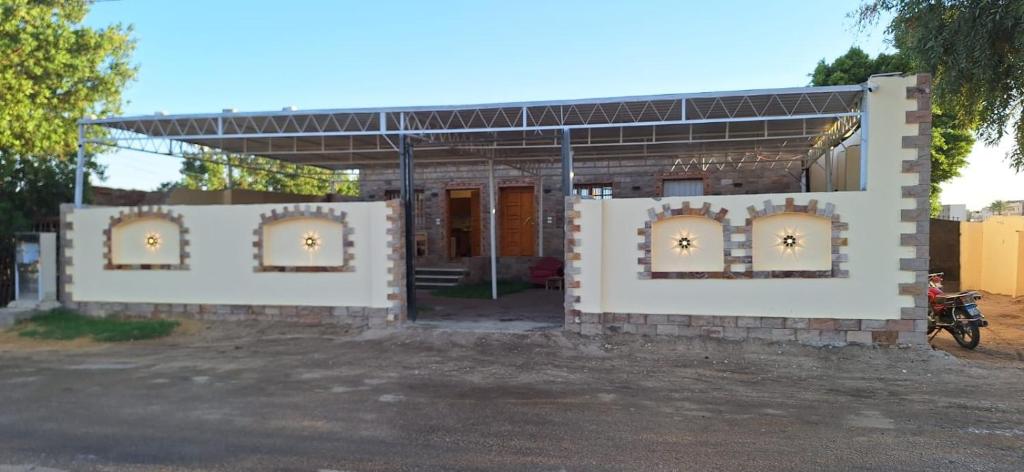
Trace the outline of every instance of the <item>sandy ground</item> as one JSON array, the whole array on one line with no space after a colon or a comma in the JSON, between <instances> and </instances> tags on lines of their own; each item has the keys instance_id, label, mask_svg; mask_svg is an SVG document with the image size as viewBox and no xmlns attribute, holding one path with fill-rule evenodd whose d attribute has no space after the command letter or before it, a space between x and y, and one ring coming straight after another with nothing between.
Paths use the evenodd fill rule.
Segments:
<instances>
[{"instance_id":1,"label":"sandy ground","mask_svg":"<svg viewBox=\"0 0 1024 472\"><path fill-rule=\"evenodd\" d=\"M795 346L618 336L592 339L550 331L531 333L487 333L418 329L356 335L331 327L303 327L245 323L214 323L161 340L111 345L84 344L63 348L8 344L9 337L0 338L0 472L46 467L59 471L128 470L163 471L234 470L326 471L469 470L576 471L633 470L846 470L1021 471L1024 460L1024 362L963 360L941 351L856 348L820 349Z\"/></svg>"},{"instance_id":2,"label":"sandy ground","mask_svg":"<svg viewBox=\"0 0 1024 472\"><path fill-rule=\"evenodd\" d=\"M948 352L957 357L986 364L1009 365L1020 365L1024 360L1024 297L1011 298L1007 296L984 293L978 307L989 321L989 327L981 329L981 344L973 351L960 348L947 332L940 333L931 341L934 347Z\"/></svg>"}]
</instances>

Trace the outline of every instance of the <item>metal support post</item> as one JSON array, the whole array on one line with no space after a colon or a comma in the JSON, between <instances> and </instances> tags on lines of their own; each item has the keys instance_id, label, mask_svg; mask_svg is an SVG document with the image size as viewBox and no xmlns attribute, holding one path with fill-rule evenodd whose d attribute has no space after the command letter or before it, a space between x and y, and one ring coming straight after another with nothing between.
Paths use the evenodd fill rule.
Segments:
<instances>
[{"instance_id":1,"label":"metal support post","mask_svg":"<svg viewBox=\"0 0 1024 472\"><path fill-rule=\"evenodd\" d=\"M833 149L828 149L821 158L824 158L825 180L825 192L834 192L833 167Z\"/></svg>"},{"instance_id":2,"label":"metal support post","mask_svg":"<svg viewBox=\"0 0 1024 472\"><path fill-rule=\"evenodd\" d=\"M413 164L413 151L412 146L405 135L400 135L399 142L400 172L401 176L400 197L402 201L404 211L406 291L407 316L410 321L415 321L417 317L415 274L415 214Z\"/></svg>"},{"instance_id":3,"label":"metal support post","mask_svg":"<svg viewBox=\"0 0 1024 472\"><path fill-rule=\"evenodd\" d=\"M494 167L493 159L491 159L488 166L489 180L489 232L490 250L492 299L496 300L498 298L497 277L497 253L498 249L496 246L496 223L495 190Z\"/></svg>"},{"instance_id":4,"label":"metal support post","mask_svg":"<svg viewBox=\"0 0 1024 472\"><path fill-rule=\"evenodd\" d=\"M561 141L562 184L563 195L567 197L572 195L573 187L573 167L571 147L571 130L563 127Z\"/></svg>"},{"instance_id":5,"label":"metal support post","mask_svg":"<svg viewBox=\"0 0 1024 472\"><path fill-rule=\"evenodd\" d=\"M860 190L866 190L867 183L868 161L869 154L868 151L869 137L868 133L869 123L869 110L868 106L869 100L869 95L871 91L869 87L865 87L861 100L861 108L860 131L861 136L860 145Z\"/></svg>"},{"instance_id":6,"label":"metal support post","mask_svg":"<svg viewBox=\"0 0 1024 472\"><path fill-rule=\"evenodd\" d=\"M537 219L538 257L544 257L544 223L545 225L544 216L544 194L543 175L538 174L538 208Z\"/></svg>"},{"instance_id":7,"label":"metal support post","mask_svg":"<svg viewBox=\"0 0 1024 472\"><path fill-rule=\"evenodd\" d=\"M84 129L84 125L78 124L78 131L77 156L76 163L74 196L74 204L75 208L81 208L83 204L84 188L84 179L85 151L84 147L85 143Z\"/></svg>"}]
</instances>

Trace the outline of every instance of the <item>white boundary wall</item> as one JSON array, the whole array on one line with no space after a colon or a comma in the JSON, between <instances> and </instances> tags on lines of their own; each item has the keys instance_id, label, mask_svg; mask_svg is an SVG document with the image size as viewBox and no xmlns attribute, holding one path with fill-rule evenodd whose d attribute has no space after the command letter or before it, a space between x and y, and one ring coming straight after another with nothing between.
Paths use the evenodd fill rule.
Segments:
<instances>
[{"instance_id":1,"label":"white boundary wall","mask_svg":"<svg viewBox=\"0 0 1024 472\"><path fill-rule=\"evenodd\" d=\"M645 199L582 200L576 206L580 231L571 235L578 241L575 250L579 255L577 280L580 286L572 294L579 297L573 308L583 313L688 314L692 315L899 320L902 308L914 307L914 298L897 290L901 283L915 283L915 272L901 269L901 258L915 258L915 248L901 246L901 233L916 233L915 223L901 221L901 210L916 210L915 199L902 197L902 187L917 185L918 173L903 172L902 161L916 159L917 150L903 147L904 136L919 134L917 124L907 124L907 112L916 110L916 101L907 98L907 86L914 84L915 77L875 77L878 89L869 95L868 190L843 192L687 197ZM645 280L638 278L643 251L639 249L637 231L648 219L648 209L658 209L667 202L677 209L684 201L697 208L706 203L729 210L727 217L734 227L743 225L750 205L761 208L766 199L779 206L790 196L797 205L806 205L810 199L817 199L819 207L832 203L844 222L848 223L848 245L840 250L848 256L849 278L818 278L702 280L689 279ZM732 240L742 240L742 236L734 232Z\"/></svg>"},{"instance_id":2,"label":"white boundary wall","mask_svg":"<svg viewBox=\"0 0 1024 472\"><path fill-rule=\"evenodd\" d=\"M104 233L113 217L132 209L125 207L100 207L75 209L66 216L71 225L65 237L73 243L65 254L73 261L67 269L72 281L67 287L73 302L92 302L243 305L270 305L386 308L393 304L389 300L390 262L388 209L385 202L350 202L346 203L319 203L312 206L345 212L353 246L344 250L354 252L353 270L349 272L254 272L254 232L261 220L261 214L294 206L277 204L246 205L162 206L158 208L181 216L188 231L189 268L185 270L104 270Z\"/></svg>"}]
</instances>

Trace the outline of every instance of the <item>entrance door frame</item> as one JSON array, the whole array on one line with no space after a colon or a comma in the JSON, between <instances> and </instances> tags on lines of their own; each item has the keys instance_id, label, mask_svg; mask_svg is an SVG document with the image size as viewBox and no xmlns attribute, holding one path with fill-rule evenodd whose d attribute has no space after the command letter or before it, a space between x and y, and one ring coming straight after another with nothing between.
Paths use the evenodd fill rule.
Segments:
<instances>
[{"instance_id":1,"label":"entrance door frame","mask_svg":"<svg viewBox=\"0 0 1024 472\"><path fill-rule=\"evenodd\" d=\"M487 206L484 193L486 186L480 182L453 182L446 185L444 191L444 249L447 260L452 261L460 258L452 257L450 253L451 224L450 201L449 192L455 190L478 190L480 211L479 234L479 243L481 250L481 254L471 257L480 257L486 255L486 234L484 221L487 214Z\"/></svg>"}]
</instances>

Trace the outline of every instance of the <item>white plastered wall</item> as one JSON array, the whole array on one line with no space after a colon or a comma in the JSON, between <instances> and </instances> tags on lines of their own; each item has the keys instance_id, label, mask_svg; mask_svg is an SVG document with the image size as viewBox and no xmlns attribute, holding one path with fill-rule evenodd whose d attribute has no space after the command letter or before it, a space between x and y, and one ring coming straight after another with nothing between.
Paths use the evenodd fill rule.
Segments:
<instances>
[{"instance_id":1,"label":"white plastered wall","mask_svg":"<svg viewBox=\"0 0 1024 472\"><path fill-rule=\"evenodd\" d=\"M69 254L72 258L70 291L74 302L109 302L142 303L274 305L387 307L389 254L387 227L389 210L384 202L350 202L346 203L320 203L315 205L347 212L346 221L354 230L350 238L354 245L354 272L254 272L254 230L259 226L261 214L283 209L284 205L243 205L165 206L161 208L181 216L188 231L189 270L105 270L103 254L104 232L111 217L130 209L121 207L76 208L68 217L74 229L67 233L72 243Z\"/></svg>"},{"instance_id":2,"label":"white plastered wall","mask_svg":"<svg viewBox=\"0 0 1024 472\"><path fill-rule=\"evenodd\" d=\"M916 101L906 99L906 88L916 84L914 77L878 77L871 80L878 86L869 96L867 191L857 191L719 196L688 198L584 200L577 206L581 211L578 251L581 255L581 286L574 292L581 298L575 307L583 312L669 314L866 319L899 319L901 308L913 306L913 297L899 294L899 284L914 282L914 273L900 270L900 258L914 258L915 249L900 246L900 233L914 233L915 224L900 222L902 209L915 209L915 200L902 197L902 186L916 184L917 175L903 173L901 160L916 160L916 150L902 148L903 135L918 135L917 124L906 124L906 111L916 109ZM665 280L644 280L637 275L642 269L637 261L643 254L638 245L637 229L643 227L648 218L648 208L659 208L666 203L677 209L685 201L695 208L707 203L727 209L730 222L738 227L747 218L747 206L762 207L765 199L781 206L787 197L792 197L796 205L805 205L814 198L820 207L833 202L835 210L850 227L845 233L849 243L839 251L850 259L842 265L849 273L849 278L832 278ZM740 240L743 236L734 232L732 240Z\"/></svg>"}]
</instances>

